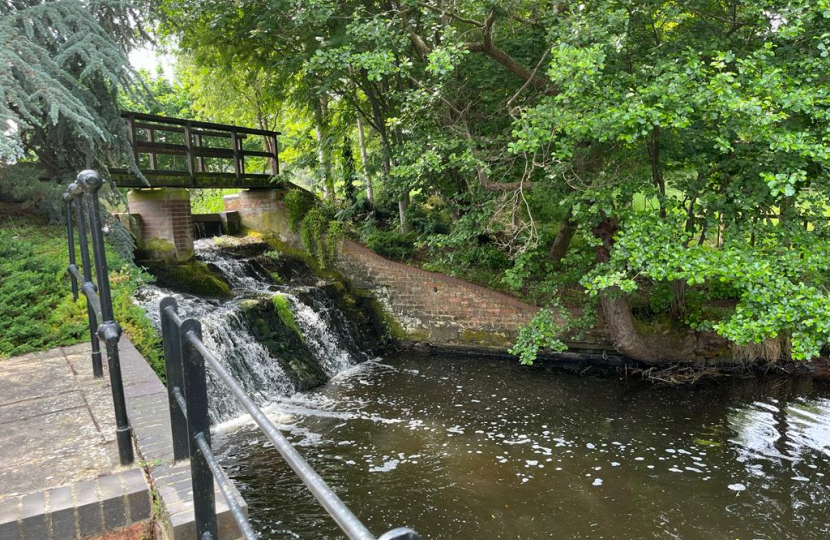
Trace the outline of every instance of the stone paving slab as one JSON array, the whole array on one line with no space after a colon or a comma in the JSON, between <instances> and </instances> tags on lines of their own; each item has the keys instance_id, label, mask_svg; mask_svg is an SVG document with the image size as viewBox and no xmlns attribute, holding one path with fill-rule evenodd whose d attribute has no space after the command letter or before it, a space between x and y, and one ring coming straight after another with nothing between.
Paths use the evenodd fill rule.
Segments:
<instances>
[{"instance_id":1,"label":"stone paving slab","mask_svg":"<svg viewBox=\"0 0 830 540\"><path fill-rule=\"evenodd\" d=\"M20 496L103 476L121 470L114 438L115 423L108 374L102 379L93 379L89 353L77 352L77 348L58 348L50 351L17 357L0 362L0 428L4 434L0 441L0 500Z\"/></svg>"}]
</instances>

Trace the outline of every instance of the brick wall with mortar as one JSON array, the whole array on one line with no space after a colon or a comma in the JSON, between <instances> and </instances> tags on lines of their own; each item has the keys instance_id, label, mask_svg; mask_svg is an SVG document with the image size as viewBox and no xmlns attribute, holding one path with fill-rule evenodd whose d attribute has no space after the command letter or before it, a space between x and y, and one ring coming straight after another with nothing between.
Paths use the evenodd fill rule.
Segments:
<instances>
[{"instance_id":1,"label":"brick wall with mortar","mask_svg":"<svg viewBox=\"0 0 830 540\"><path fill-rule=\"evenodd\" d=\"M245 190L236 195L224 196L224 202L225 210L238 212L242 226L252 230L274 232L282 236L290 236L291 234L283 199L286 190L278 188L272 189L255 189Z\"/></svg>"},{"instance_id":2,"label":"brick wall with mortar","mask_svg":"<svg viewBox=\"0 0 830 540\"><path fill-rule=\"evenodd\" d=\"M189 190L177 188L163 188L161 189L146 189L132 190L127 194L130 213L140 215L139 226L140 235L136 238L140 258L151 259L161 259L182 261L190 259L193 255L193 228Z\"/></svg>"},{"instance_id":3,"label":"brick wall with mortar","mask_svg":"<svg viewBox=\"0 0 830 540\"><path fill-rule=\"evenodd\" d=\"M539 308L506 295L439 273L426 271L389 260L354 242L346 240L340 244L336 266L359 289L369 290L400 325L406 337L416 341L426 341L437 344L488 347L504 349L514 341L520 327L531 320Z\"/></svg>"}]
</instances>

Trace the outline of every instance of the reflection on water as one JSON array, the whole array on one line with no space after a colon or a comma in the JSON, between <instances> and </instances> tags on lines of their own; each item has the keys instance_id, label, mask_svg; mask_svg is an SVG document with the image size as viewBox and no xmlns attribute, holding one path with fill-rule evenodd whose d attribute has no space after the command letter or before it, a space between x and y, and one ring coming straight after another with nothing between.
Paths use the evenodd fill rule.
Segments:
<instances>
[{"instance_id":1,"label":"reflection on water","mask_svg":"<svg viewBox=\"0 0 830 540\"><path fill-rule=\"evenodd\" d=\"M582 378L538 368L525 368L508 361L428 357L405 355L351 369L318 390L279 401L268 410L317 470L376 535L400 524L413 527L429 540L530 539L824 539L830 536L830 390L806 380L745 381L698 389L632 388L610 379ZM335 539L343 537L258 431L240 421L219 426L215 440L222 459L249 504L252 520L267 538Z\"/></svg>"}]
</instances>

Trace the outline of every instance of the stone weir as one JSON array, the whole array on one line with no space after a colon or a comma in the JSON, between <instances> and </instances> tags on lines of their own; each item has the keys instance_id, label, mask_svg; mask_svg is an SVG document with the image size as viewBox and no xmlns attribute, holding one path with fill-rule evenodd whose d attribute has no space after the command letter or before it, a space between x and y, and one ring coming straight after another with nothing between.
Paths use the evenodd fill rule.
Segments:
<instances>
[{"instance_id":1,"label":"stone weir","mask_svg":"<svg viewBox=\"0 0 830 540\"><path fill-rule=\"evenodd\" d=\"M519 329L533 318L539 308L503 294L436 272L429 272L384 258L354 242L342 241L335 263L336 268L355 288L375 298L383 307L393 334L400 340L458 349L470 348L504 353L516 339ZM139 256L160 275L185 272L194 275L193 258L193 217L190 213L189 194L185 189L162 189L158 190L132 190L129 195L131 214L119 216L136 234ZM220 221L222 232L233 232L241 228L276 236L291 246L301 248L299 236L292 230L284 199L286 192L301 189L288 183L272 189L251 189L225 198L225 211L213 216ZM581 340L573 340L567 344L575 357L582 359L595 357L603 362L616 354L603 324L585 334ZM202 288L222 288L203 272L198 272L200 278L189 280ZM314 196L307 193L310 202ZM204 291L194 290L197 295Z\"/></svg>"}]
</instances>

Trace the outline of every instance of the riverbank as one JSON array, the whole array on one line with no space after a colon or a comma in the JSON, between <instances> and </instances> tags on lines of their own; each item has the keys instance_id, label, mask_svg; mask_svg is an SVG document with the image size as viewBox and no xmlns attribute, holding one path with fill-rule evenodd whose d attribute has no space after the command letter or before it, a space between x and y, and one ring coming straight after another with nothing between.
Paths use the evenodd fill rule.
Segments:
<instances>
[{"instance_id":1,"label":"riverbank","mask_svg":"<svg viewBox=\"0 0 830 540\"><path fill-rule=\"evenodd\" d=\"M73 301L67 270L68 260L66 230L62 224L49 222L47 218L24 211L20 205L3 203L1 209L4 217L0 221L0 306L0 360L16 355L47 350L54 347L71 345L90 340L85 297L81 294L77 301ZM164 376L162 347L158 335L145 312L133 300L136 290L145 283L153 281L152 276L122 257L117 249L107 244L107 254L115 315L119 324L160 376Z\"/></svg>"}]
</instances>

